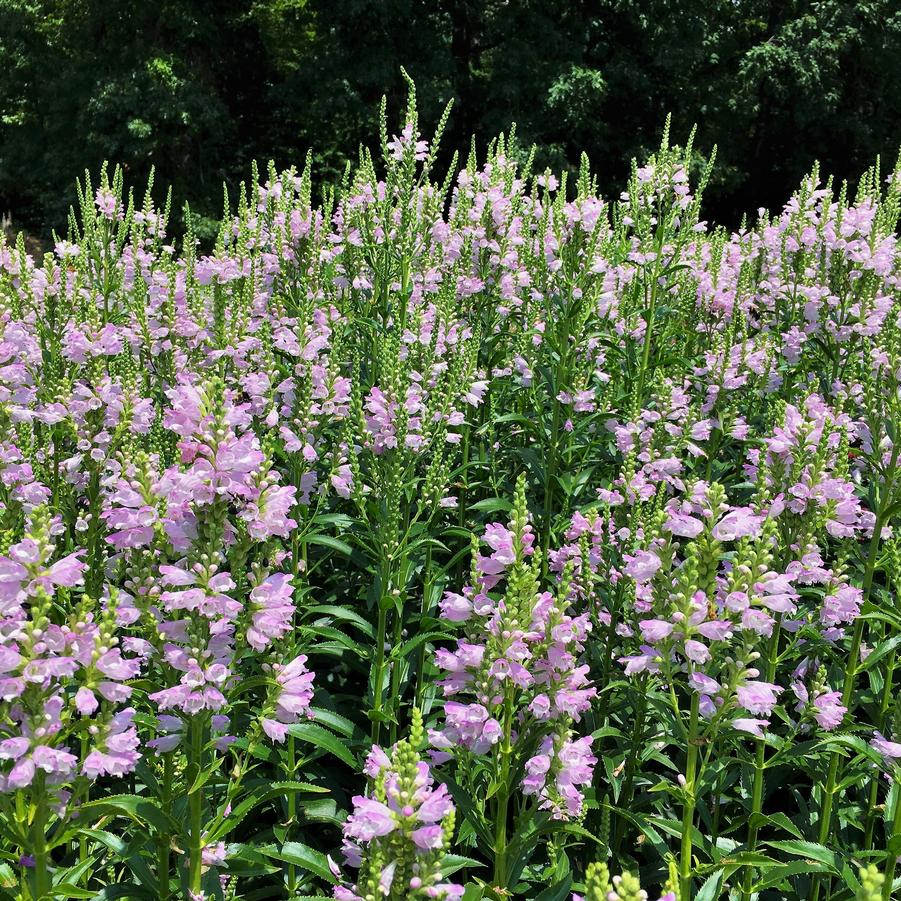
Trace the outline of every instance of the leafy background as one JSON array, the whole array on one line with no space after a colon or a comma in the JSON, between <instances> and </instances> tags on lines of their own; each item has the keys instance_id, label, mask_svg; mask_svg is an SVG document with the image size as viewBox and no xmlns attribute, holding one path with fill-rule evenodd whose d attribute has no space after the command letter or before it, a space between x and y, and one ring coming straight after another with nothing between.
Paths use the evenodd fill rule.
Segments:
<instances>
[{"instance_id":1,"label":"leafy background","mask_svg":"<svg viewBox=\"0 0 901 901\"><path fill-rule=\"evenodd\" d=\"M154 164L158 183L173 185L177 210L185 200L210 221L222 213L222 181L233 185L247 176L252 159L298 164L308 149L314 149L320 177L336 176L360 143L374 144L377 100L385 93L396 108L406 94L400 65L416 79L424 121L434 122L447 99L456 100L444 149L466 151L474 134L480 146L516 121L522 145L539 144L538 165L575 166L584 149L600 174L602 191L622 184L632 157L643 158L657 143L666 114L672 112L675 134L699 123L698 152L718 146L718 163L706 197L707 213L715 220L737 225L743 213L781 204L816 158L839 178L855 178L880 153L891 164L901 141L901 7L893 0L476 0L0 0L0 211L43 238L64 220L78 176L107 159L126 165L130 182L141 184Z\"/></svg>"}]
</instances>

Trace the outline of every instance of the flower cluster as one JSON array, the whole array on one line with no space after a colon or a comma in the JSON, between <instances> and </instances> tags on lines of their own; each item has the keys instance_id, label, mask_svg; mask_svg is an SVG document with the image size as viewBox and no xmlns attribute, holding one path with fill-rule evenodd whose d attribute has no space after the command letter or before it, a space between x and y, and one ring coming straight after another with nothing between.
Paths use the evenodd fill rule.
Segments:
<instances>
[{"instance_id":1,"label":"flower cluster","mask_svg":"<svg viewBox=\"0 0 901 901\"><path fill-rule=\"evenodd\" d=\"M314 896L335 879L339 899L460 897L448 873L471 866L466 896L567 896L586 874L584 897L642 898L635 879L587 868L591 835L613 868L670 874L663 899L729 890L742 901L764 894L807 899L893 892L901 820L901 703L898 699L901 571L901 319L899 315L901 178L870 170L852 194L812 174L783 208L728 232L699 218L709 170L692 147L663 142L611 202L600 197L587 158L573 178L535 171L511 133L435 182L436 142L421 135L413 89L399 128L381 127L381 160L366 151L319 204L309 168L259 171L229 199L215 242L201 243L190 211L178 241L150 189L139 205L117 169L81 186L67 236L40 260L0 238L0 822L1 883L25 898L105 894L113 877L136 897ZM328 867L338 829L344 830L348 879ZM849 860L875 860L886 876L852 876ZM364 791L352 769L367 748Z\"/></svg>"},{"instance_id":2,"label":"flower cluster","mask_svg":"<svg viewBox=\"0 0 901 901\"><path fill-rule=\"evenodd\" d=\"M583 796L580 787L590 783L596 758L590 753L591 736L573 739L572 727L590 707L596 692L588 677L589 666L579 661L592 625L588 614L570 616L571 580L567 572L554 593L539 590L539 570L532 558L534 537L526 506L524 480L520 480L510 524L489 524L482 539L491 550L490 556L473 551L472 582L460 595L447 593L441 607L448 619L466 622L467 639L458 641L455 650L443 649L436 653L436 665L446 674L441 683L445 697L443 727L431 730L430 737L437 761L447 761L463 750L476 755L509 756L512 741L520 748L538 747L524 762L523 794L537 796L540 807L561 818L578 817L582 811Z\"/></svg>"},{"instance_id":3,"label":"flower cluster","mask_svg":"<svg viewBox=\"0 0 901 901\"><path fill-rule=\"evenodd\" d=\"M78 552L59 557L53 537L62 530L44 505L31 510L22 540L12 545L1 559L3 610L0 625L0 703L2 711L0 758L3 762L0 792L14 793L34 788L39 799L41 790L49 788L60 811L72 801L72 786L81 793L87 789L83 783L104 776L122 777L132 772L141 756L132 707L127 706L133 691L128 683L141 672L143 660L132 653L120 627L114 588L107 598L71 603L70 591L83 584L85 566Z\"/></svg>"},{"instance_id":4,"label":"flower cluster","mask_svg":"<svg viewBox=\"0 0 901 901\"><path fill-rule=\"evenodd\" d=\"M611 878L607 865L603 863L591 863L587 868L584 895L573 894L572 901L648 901L649 897L648 893L640 887L640 882L637 877L628 872ZM657 901L679 901L677 893L673 891L666 891Z\"/></svg>"},{"instance_id":5,"label":"flower cluster","mask_svg":"<svg viewBox=\"0 0 901 901\"><path fill-rule=\"evenodd\" d=\"M391 899L429 898L459 901L463 894L463 886L446 881L442 874L442 863L451 845L454 833L454 807L445 784L436 786L428 764L421 759L419 750L425 738L420 714L415 710L409 738L398 743L389 753L373 745L363 770L368 778L369 794L353 797L353 809L344 826L344 863L358 871L354 885L336 885L333 896L341 901L368 901L383 897ZM340 875L339 867L332 865L335 876Z\"/></svg>"}]
</instances>

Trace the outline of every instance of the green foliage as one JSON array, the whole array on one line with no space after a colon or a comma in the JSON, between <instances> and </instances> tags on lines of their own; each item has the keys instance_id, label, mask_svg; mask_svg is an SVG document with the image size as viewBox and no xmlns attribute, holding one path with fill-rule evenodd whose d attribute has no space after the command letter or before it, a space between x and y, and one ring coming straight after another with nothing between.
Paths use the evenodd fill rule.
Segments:
<instances>
[{"instance_id":1,"label":"green foliage","mask_svg":"<svg viewBox=\"0 0 901 901\"><path fill-rule=\"evenodd\" d=\"M901 11L894 0L822 0L604 0L592 5L563 0L442 0L432 3L380 0L0 0L0 209L37 229L61 220L76 176L108 159L121 163L140 181L154 163L161 181L173 185L178 208L187 200L198 217L218 217L223 179L235 184L254 158L289 164L313 147L320 173L340 177L349 152L378 135L371 111L384 93L394 107L406 96L402 65L417 79L421 111L432 120L450 98L456 101L444 147L464 151L473 133L483 142L517 122L521 145L541 144L536 164L577 167L582 148L601 170L601 190L608 191L627 175L631 158L646 156L668 111L680 134L699 122L699 146L720 148L719 165L706 197L713 216L736 222L743 213L780 202L817 158L840 178L860 172L877 154L893 154L901 140Z\"/></svg>"}]
</instances>

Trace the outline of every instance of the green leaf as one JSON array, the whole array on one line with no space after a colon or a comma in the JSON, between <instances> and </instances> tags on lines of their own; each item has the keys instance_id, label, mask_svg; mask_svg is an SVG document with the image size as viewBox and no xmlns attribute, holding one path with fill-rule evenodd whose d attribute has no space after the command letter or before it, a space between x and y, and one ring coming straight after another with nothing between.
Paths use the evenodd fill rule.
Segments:
<instances>
[{"instance_id":1,"label":"green leaf","mask_svg":"<svg viewBox=\"0 0 901 901\"><path fill-rule=\"evenodd\" d=\"M638 814L633 813L617 807L609 808L619 816L623 817L631 822L641 831L656 850L662 861L667 859L669 852L668 846L658 831L650 824L646 818Z\"/></svg>"},{"instance_id":2,"label":"green leaf","mask_svg":"<svg viewBox=\"0 0 901 901\"><path fill-rule=\"evenodd\" d=\"M648 821L659 828L661 831L674 837L681 837L683 830L681 821L655 816L648 816ZM691 831L692 833L692 841L696 849L709 847L709 843L697 828L693 826Z\"/></svg>"},{"instance_id":3,"label":"green leaf","mask_svg":"<svg viewBox=\"0 0 901 901\"><path fill-rule=\"evenodd\" d=\"M441 869L442 876L446 878L464 868L480 868L484 866L483 863L472 858L454 854L446 854L442 860Z\"/></svg>"},{"instance_id":4,"label":"green leaf","mask_svg":"<svg viewBox=\"0 0 901 901\"><path fill-rule=\"evenodd\" d=\"M342 554L346 556L351 556L353 552L352 547L346 543L332 536L318 533L304 536L300 540L300 544L315 544L323 546Z\"/></svg>"},{"instance_id":5,"label":"green leaf","mask_svg":"<svg viewBox=\"0 0 901 901\"><path fill-rule=\"evenodd\" d=\"M345 745L337 735L314 723L306 722L291 725L287 727L288 733L293 736L333 755L355 770L359 768L357 759Z\"/></svg>"},{"instance_id":6,"label":"green leaf","mask_svg":"<svg viewBox=\"0 0 901 901\"><path fill-rule=\"evenodd\" d=\"M209 765L198 773L194 779L187 793L189 795L193 794L203 788L216 773L220 771L222 764L222 758L217 756L213 760ZM191 770L187 771L190 775Z\"/></svg>"},{"instance_id":7,"label":"green leaf","mask_svg":"<svg viewBox=\"0 0 901 901\"><path fill-rule=\"evenodd\" d=\"M95 901L116 901L116 899L148 899L148 901L158 901L159 897L158 893L137 885L127 884L117 884L104 887L99 893L89 893L88 897Z\"/></svg>"},{"instance_id":8,"label":"green leaf","mask_svg":"<svg viewBox=\"0 0 901 901\"><path fill-rule=\"evenodd\" d=\"M50 894L51 897L86 899L91 899L95 897L95 893L87 889L68 883L62 883L52 887Z\"/></svg>"},{"instance_id":9,"label":"green leaf","mask_svg":"<svg viewBox=\"0 0 901 901\"><path fill-rule=\"evenodd\" d=\"M272 850L265 848L258 849L263 853L278 860L301 867L328 882L334 884L336 880L330 869L325 855L302 843L293 841L285 843L279 850Z\"/></svg>"},{"instance_id":10,"label":"green leaf","mask_svg":"<svg viewBox=\"0 0 901 901\"><path fill-rule=\"evenodd\" d=\"M85 835L109 849L118 859L126 864L142 885L149 886L154 883L154 877L145 860L137 853L131 853L127 844L118 836L104 830L88 829L82 829L81 834Z\"/></svg>"},{"instance_id":11,"label":"green leaf","mask_svg":"<svg viewBox=\"0 0 901 901\"><path fill-rule=\"evenodd\" d=\"M802 834L798 828L788 817L785 813L779 812L767 815L756 814L749 818L749 824L756 823L758 827L765 825L771 825L780 828L794 836L795 838L802 839Z\"/></svg>"},{"instance_id":12,"label":"green leaf","mask_svg":"<svg viewBox=\"0 0 901 901\"><path fill-rule=\"evenodd\" d=\"M304 821L309 823L314 822L330 823L336 827L341 828L346 817L340 814L335 800L331 798L318 798L303 802L301 809Z\"/></svg>"},{"instance_id":13,"label":"green leaf","mask_svg":"<svg viewBox=\"0 0 901 901\"><path fill-rule=\"evenodd\" d=\"M256 787L251 793L235 806L229 815L210 831L207 841L217 841L235 829L246 817L253 810L270 800L300 794L312 794L317 796L328 792L328 789L305 782L287 782L265 783Z\"/></svg>"},{"instance_id":14,"label":"green leaf","mask_svg":"<svg viewBox=\"0 0 901 901\"><path fill-rule=\"evenodd\" d=\"M838 875L840 871L837 862L836 854L821 844L802 840L788 840L784 841L767 841L762 843L796 857L824 864L834 874Z\"/></svg>"},{"instance_id":15,"label":"green leaf","mask_svg":"<svg viewBox=\"0 0 901 901\"><path fill-rule=\"evenodd\" d=\"M446 632L427 632L420 633L392 649L389 659L401 659L405 657L412 651L427 642L431 642L439 640L452 640L453 636Z\"/></svg>"},{"instance_id":16,"label":"green leaf","mask_svg":"<svg viewBox=\"0 0 901 901\"><path fill-rule=\"evenodd\" d=\"M309 712L315 721L328 727L333 731L342 735L346 738L350 738L353 736L355 729L353 722L345 717L331 710L320 708L310 707Z\"/></svg>"},{"instance_id":17,"label":"green leaf","mask_svg":"<svg viewBox=\"0 0 901 901\"><path fill-rule=\"evenodd\" d=\"M499 497L494 497L481 500L469 506L467 510L472 511L492 513L501 511L508 512L513 509L512 504L508 499Z\"/></svg>"},{"instance_id":18,"label":"green leaf","mask_svg":"<svg viewBox=\"0 0 901 901\"><path fill-rule=\"evenodd\" d=\"M569 898L573 880L571 874L567 874L564 878L541 892L535 896L534 901L562 901Z\"/></svg>"},{"instance_id":19,"label":"green leaf","mask_svg":"<svg viewBox=\"0 0 901 901\"><path fill-rule=\"evenodd\" d=\"M841 876L845 884L854 894L856 898L861 887L854 868L851 867L848 863L844 863L842 867ZM895 884L893 881L893 889Z\"/></svg>"},{"instance_id":20,"label":"green leaf","mask_svg":"<svg viewBox=\"0 0 901 901\"><path fill-rule=\"evenodd\" d=\"M359 659L368 659L371 653L369 648L364 646L334 626L314 625L304 626L304 631L312 635L332 640L348 650L353 652ZM312 649L318 649L317 645Z\"/></svg>"},{"instance_id":21,"label":"green leaf","mask_svg":"<svg viewBox=\"0 0 901 901\"><path fill-rule=\"evenodd\" d=\"M371 637L375 634L372 625L356 611L344 606L323 604L303 608L303 613L320 614L326 615L334 619L350 622L359 628L367 637Z\"/></svg>"},{"instance_id":22,"label":"green leaf","mask_svg":"<svg viewBox=\"0 0 901 901\"><path fill-rule=\"evenodd\" d=\"M447 778L445 782L459 811L473 829L486 850L493 848L494 838L484 817L473 803L470 794L451 778Z\"/></svg>"},{"instance_id":23,"label":"green leaf","mask_svg":"<svg viewBox=\"0 0 901 901\"><path fill-rule=\"evenodd\" d=\"M159 833L180 834L181 828L179 823L163 811L154 800L140 796L123 794L85 803L80 806L81 812L90 811L100 816L107 815L119 815L154 826Z\"/></svg>"},{"instance_id":24,"label":"green leaf","mask_svg":"<svg viewBox=\"0 0 901 901\"><path fill-rule=\"evenodd\" d=\"M715 873L708 877L694 897L695 901L715 901L721 895L722 887L723 874L721 871Z\"/></svg>"},{"instance_id":25,"label":"green leaf","mask_svg":"<svg viewBox=\"0 0 901 901\"><path fill-rule=\"evenodd\" d=\"M776 886L792 876L803 874L824 872L828 871L826 865L797 860L786 864L782 864L767 871L759 881L755 883L753 888L754 892L760 892L772 886Z\"/></svg>"},{"instance_id":26,"label":"green leaf","mask_svg":"<svg viewBox=\"0 0 901 901\"><path fill-rule=\"evenodd\" d=\"M321 525L323 524L337 526L342 530L349 530L353 524L353 520L347 514L335 513L329 514L321 514L316 516L312 522Z\"/></svg>"},{"instance_id":27,"label":"green leaf","mask_svg":"<svg viewBox=\"0 0 901 901\"><path fill-rule=\"evenodd\" d=\"M860 672L867 671L873 667L889 653L897 649L901 643L901 634L898 634L886 641L881 642L874 650L870 652L861 664L860 668Z\"/></svg>"}]
</instances>

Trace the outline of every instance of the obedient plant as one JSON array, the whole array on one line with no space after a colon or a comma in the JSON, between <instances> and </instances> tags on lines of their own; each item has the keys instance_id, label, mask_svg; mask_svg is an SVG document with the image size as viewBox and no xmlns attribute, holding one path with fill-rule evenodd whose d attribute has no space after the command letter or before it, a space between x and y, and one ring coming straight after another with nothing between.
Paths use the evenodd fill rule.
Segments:
<instances>
[{"instance_id":1,"label":"obedient plant","mask_svg":"<svg viewBox=\"0 0 901 901\"><path fill-rule=\"evenodd\" d=\"M252 170L248 184L226 190L217 240L201 247L186 207L183 236L170 236L171 200L135 199L119 169L84 179L64 237L39 261L18 244L0 243L0 898L253 899L257 898L634 899L889 899L901 889L901 708L898 703L901 567L899 174L872 167L854 190L810 174L780 212L757 211L732 233L703 219L703 190L713 162L665 137L658 152L634 167L619 197L600 198L587 158L574 173L537 172L512 131L438 174L438 138L422 134L413 89L396 127L383 109L380 148L362 153L337 184L316 190L312 168Z\"/></svg>"},{"instance_id":2,"label":"obedient plant","mask_svg":"<svg viewBox=\"0 0 901 901\"><path fill-rule=\"evenodd\" d=\"M435 785L428 763L422 760L420 750L426 740L421 715L415 708L409 737L395 745L390 756L380 747L374 744L364 767L371 789L369 795L353 797L353 809L345 824L343 854L345 863L358 872L352 886L336 885L333 896L341 901L366 901L383 897L395 899L420 898L461 899L463 886L445 881L443 869L454 834L454 807L446 785ZM332 870L341 873L333 864Z\"/></svg>"},{"instance_id":3,"label":"obedient plant","mask_svg":"<svg viewBox=\"0 0 901 901\"><path fill-rule=\"evenodd\" d=\"M573 728L589 708L596 693L579 658L591 628L588 614L570 616L571 573L567 570L554 591L540 591L540 564L535 558L534 535L526 507L525 478L519 478L510 524L490 523L482 539L492 552L487 556L474 549L471 582L461 593L447 592L441 604L445 618L465 624L466 638L458 640L455 648L437 651L436 664L446 674L440 683L444 694L443 723L430 734L437 761L454 762L458 789L473 799L494 798L494 803L484 806L477 800L473 807L483 832L495 831L485 851L493 858L495 887L503 889L522 866L520 840L542 820L578 820L584 808L583 786L590 785L596 760L591 752L592 736L580 736ZM521 796L512 831L507 828L515 795Z\"/></svg>"}]
</instances>

